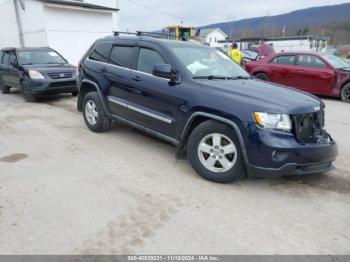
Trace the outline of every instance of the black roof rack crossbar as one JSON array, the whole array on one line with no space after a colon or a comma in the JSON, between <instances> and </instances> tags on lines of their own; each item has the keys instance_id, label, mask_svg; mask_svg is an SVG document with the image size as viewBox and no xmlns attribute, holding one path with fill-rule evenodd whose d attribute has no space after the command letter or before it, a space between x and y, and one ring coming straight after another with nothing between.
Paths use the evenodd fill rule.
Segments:
<instances>
[{"instance_id":1,"label":"black roof rack crossbar","mask_svg":"<svg viewBox=\"0 0 350 262\"><path fill-rule=\"evenodd\" d=\"M126 35L124 34L129 35L137 35L137 33L129 32L118 31L114 31L114 36L120 36L121 34Z\"/></svg>"},{"instance_id":2,"label":"black roof rack crossbar","mask_svg":"<svg viewBox=\"0 0 350 262\"><path fill-rule=\"evenodd\" d=\"M115 31L114 32L114 36L127 35L145 36L153 37L158 38L163 38L170 39L174 37L168 34L153 32L138 31L134 32Z\"/></svg>"}]
</instances>

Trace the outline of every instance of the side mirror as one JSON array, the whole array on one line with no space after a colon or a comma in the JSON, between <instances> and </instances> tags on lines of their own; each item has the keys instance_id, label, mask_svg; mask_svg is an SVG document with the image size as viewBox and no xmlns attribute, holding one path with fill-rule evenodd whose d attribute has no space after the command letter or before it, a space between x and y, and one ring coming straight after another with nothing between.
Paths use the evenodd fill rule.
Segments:
<instances>
[{"instance_id":1,"label":"side mirror","mask_svg":"<svg viewBox=\"0 0 350 262\"><path fill-rule=\"evenodd\" d=\"M155 64L153 68L153 75L159 77L167 79L171 80L169 81L171 82L175 82L178 78L178 76L177 75L173 73L173 71L171 67L171 65L167 64Z\"/></svg>"}]
</instances>

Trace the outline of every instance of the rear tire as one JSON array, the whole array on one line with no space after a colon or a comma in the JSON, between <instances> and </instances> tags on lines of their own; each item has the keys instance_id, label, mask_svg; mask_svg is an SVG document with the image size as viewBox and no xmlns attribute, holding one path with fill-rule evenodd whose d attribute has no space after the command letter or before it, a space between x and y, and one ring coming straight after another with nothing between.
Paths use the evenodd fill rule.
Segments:
<instances>
[{"instance_id":1,"label":"rear tire","mask_svg":"<svg viewBox=\"0 0 350 262\"><path fill-rule=\"evenodd\" d=\"M85 122L89 129L94 132L99 133L104 132L110 129L111 127L111 121L105 113L101 102L97 92L90 92L85 95L82 108L83 110L83 114Z\"/></svg>"},{"instance_id":2,"label":"rear tire","mask_svg":"<svg viewBox=\"0 0 350 262\"><path fill-rule=\"evenodd\" d=\"M270 79L268 75L264 73L257 73L256 75L255 73L255 77L261 80L268 82L270 82Z\"/></svg>"},{"instance_id":3,"label":"rear tire","mask_svg":"<svg viewBox=\"0 0 350 262\"><path fill-rule=\"evenodd\" d=\"M341 94L341 99L343 102L350 103L350 83L346 84L342 89Z\"/></svg>"},{"instance_id":4,"label":"rear tire","mask_svg":"<svg viewBox=\"0 0 350 262\"><path fill-rule=\"evenodd\" d=\"M31 86L26 82L28 81L22 81L21 86L21 90L24 97L26 101L30 103L35 102L36 102L36 98L34 94L33 95Z\"/></svg>"},{"instance_id":5,"label":"rear tire","mask_svg":"<svg viewBox=\"0 0 350 262\"><path fill-rule=\"evenodd\" d=\"M10 87L5 86L3 83L2 79L0 79L0 90L2 94L9 94L10 92Z\"/></svg>"},{"instance_id":6,"label":"rear tire","mask_svg":"<svg viewBox=\"0 0 350 262\"><path fill-rule=\"evenodd\" d=\"M246 176L246 173L244 161L239 142L233 129L226 125L213 120L209 120L196 127L188 139L187 152L188 158L192 166L200 176L207 180L218 183L231 183L241 179Z\"/></svg>"}]
</instances>

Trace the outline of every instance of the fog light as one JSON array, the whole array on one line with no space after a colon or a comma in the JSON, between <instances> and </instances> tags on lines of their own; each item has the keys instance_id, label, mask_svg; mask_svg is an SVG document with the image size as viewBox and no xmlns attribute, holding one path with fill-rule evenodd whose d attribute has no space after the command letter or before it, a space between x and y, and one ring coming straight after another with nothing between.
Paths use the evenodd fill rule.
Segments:
<instances>
[{"instance_id":1,"label":"fog light","mask_svg":"<svg viewBox=\"0 0 350 262\"><path fill-rule=\"evenodd\" d=\"M288 158L289 154L290 153L284 152L273 151L272 154L272 160L275 162L282 162L286 160Z\"/></svg>"}]
</instances>

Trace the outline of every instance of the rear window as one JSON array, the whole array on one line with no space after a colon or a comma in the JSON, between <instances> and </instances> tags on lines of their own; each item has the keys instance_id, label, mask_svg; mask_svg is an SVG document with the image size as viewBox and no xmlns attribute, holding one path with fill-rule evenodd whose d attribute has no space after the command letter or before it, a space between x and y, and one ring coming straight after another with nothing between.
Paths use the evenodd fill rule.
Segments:
<instances>
[{"instance_id":1,"label":"rear window","mask_svg":"<svg viewBox=\"0 0 350 262\"><path fill-rule=\"evenodd\" d=\"M272 62L272 63L279 64L290 65L294 65L295 63L295 56L293 55L284 55L280 56L277 56Z\"/></svg>"},{"instance_id":2,"label":"rear window","mask_svg":"<svg viewBox=\"0 0 350 262\"><path fill-rule=\"evenodd\" d=\"M108 63L108 60L112 46L112 44L110 43L100 43L95 46L89 57L89 59L96 61Z\"/></svg>"},{"instance_id":3,"label":"rear window","mask_svg":"<svg viewBox=\"0 0 350 262\"><path fill-rule=\"evenodd\" d=\"M132 57L135 47L119 46L114 46L112 49L110 56L109 63L115 65L122 67L129 68L131 67Z\"/></svg>"}]
</instances>

